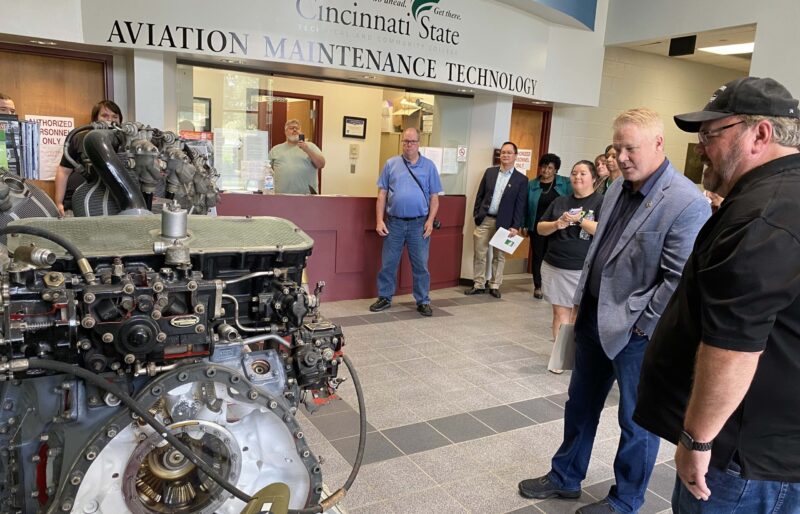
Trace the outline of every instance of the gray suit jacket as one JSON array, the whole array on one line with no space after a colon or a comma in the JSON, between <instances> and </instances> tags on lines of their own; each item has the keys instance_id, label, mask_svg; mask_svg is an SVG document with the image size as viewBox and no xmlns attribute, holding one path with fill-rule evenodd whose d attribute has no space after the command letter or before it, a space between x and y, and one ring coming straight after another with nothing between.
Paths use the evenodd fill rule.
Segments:
<instances>
[{"instance_id":1,"label":"gray suit jacket","mask_svg":"<svg viewBox=\"0 0 800 514\"><path fill-rule=\"evenodd\" d=\"M640 205L620 237L603 269L598 302L598 330L602 347L611 360L627 345L634 327L651 335L667 303L678 284L686 260L690 253L697 234L711 213L709 204L695 185L679 173L670 163ZM596 233L586 258L574 301L576 305L580 304L590 268L614 207L622 192L622 180L618 179L609 188L605 196Z\"/></svg>"}]
</instances>

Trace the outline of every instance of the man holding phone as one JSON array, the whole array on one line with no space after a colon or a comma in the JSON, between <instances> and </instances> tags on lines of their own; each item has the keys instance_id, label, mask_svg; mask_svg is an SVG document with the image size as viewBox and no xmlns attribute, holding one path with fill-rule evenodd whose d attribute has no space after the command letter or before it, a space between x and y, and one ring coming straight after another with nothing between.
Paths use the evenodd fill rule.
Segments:
<instances>
[{"instance_id":1,"label":"man holding phone","mask_svg":"<svg viewBox=\"0 0 800 514\"><path fill-rule=\"evenodd\" d=\"M316 194L319 190L317 170L325 166L325 159L320 150L314 143L305 141L305 135L301 133L301 125L298 119L289 119L285 125L286 141L273 147L268 154L275 177L275 189L278 194Z\"/></svg>"}]
</instances>

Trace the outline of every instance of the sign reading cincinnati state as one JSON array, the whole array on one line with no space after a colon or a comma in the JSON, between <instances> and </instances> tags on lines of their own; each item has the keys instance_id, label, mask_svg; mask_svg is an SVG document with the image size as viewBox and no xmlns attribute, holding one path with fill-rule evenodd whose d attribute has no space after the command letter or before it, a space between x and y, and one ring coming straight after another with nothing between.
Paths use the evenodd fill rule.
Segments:
<instances>
[{"instance_id":1,"label":"sign reading cincinnati state","mask_svg":"<svg viewBox=\"0 0 800 514\"><path fill-rule=\"evenodd\" d=\"M430 81L535 98L547 58L548 26L536 18L496 3L483 0L271 0L241 0L232 5L220 2L198 4L184 0L161 2L141 0L135 4L118 0L82 0L84 41L93 44L195 54L217 55L227 59L238 58L309 65Z\"/></svg>"}]
</instances>

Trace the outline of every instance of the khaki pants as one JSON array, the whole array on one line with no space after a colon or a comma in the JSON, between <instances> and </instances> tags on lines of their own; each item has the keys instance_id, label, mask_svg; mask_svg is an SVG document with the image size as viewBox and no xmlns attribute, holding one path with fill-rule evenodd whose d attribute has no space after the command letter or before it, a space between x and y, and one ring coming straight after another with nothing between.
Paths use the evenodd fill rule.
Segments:
<instances>
[{"instance_id":1,"label":"khaki pants","mask_svg":"<svg viewBox=\"0 0 800 514\"><path fill-rule=\"evenodd\" d=\"M474 287L479 289L485 287L486 283L486 265L487 255L490 248L489 242L496 232L496 219L487 216L480 225L476 227L473 233L474 249ZM491 278L488 283L489 289L499 289L502 282L502 278L505 260L505 252L492 247L492 259Z\"/></svg>"}]
</instances>

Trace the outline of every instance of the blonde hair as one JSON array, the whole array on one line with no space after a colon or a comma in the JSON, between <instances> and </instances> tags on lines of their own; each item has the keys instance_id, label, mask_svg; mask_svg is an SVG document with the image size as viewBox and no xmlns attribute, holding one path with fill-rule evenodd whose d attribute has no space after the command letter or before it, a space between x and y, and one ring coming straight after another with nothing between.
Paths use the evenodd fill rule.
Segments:
<instances>
[{"instance_id":1,"label":"blonde hair","mask_svg":"<svg viewBox=\"0 0 800 514\"><path fill-rule=\"evenodd\" d=\"M624 111L616 117L613 123L613 129L615 132L625 125L633 125L650 131L655 135L663 136L664 132L664 124L659 114L654 110L647 108L636 108Z\"/></svg>"}]
</instances>

